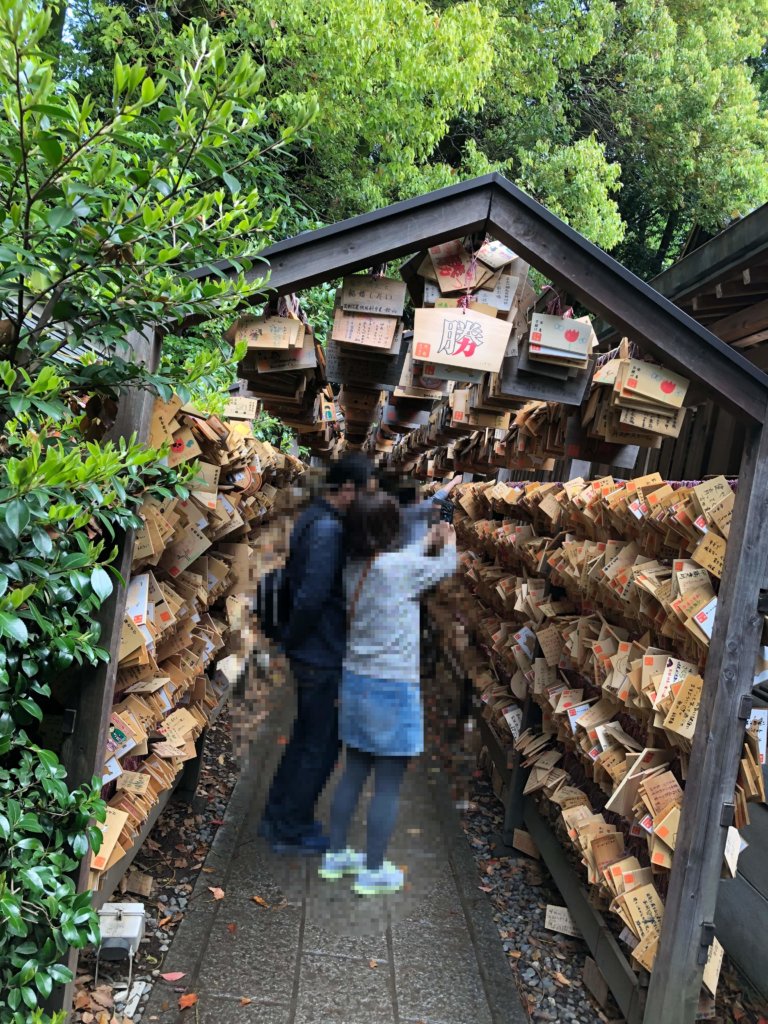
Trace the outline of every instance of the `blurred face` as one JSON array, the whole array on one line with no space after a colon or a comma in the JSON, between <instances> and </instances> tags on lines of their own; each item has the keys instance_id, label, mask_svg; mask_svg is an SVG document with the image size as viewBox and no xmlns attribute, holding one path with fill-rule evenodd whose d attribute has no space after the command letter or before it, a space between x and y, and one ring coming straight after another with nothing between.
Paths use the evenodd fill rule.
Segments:
<instances>
[{"instance_id":1,"label":"blurred face","mask_svg":"<svg viewBox=\"0 0 768 1024\"><path fill-rule=\"evenodd\" d=\"M344 511L350 506L356 495L356 487L350 480L341 486L334 496L334 503L339 510Z\"/></svg>"}]
</instances>

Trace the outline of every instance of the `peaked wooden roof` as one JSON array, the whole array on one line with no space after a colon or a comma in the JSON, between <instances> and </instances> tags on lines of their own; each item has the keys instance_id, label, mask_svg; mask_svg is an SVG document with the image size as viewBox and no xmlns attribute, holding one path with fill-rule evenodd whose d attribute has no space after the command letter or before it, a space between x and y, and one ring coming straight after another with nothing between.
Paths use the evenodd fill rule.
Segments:
<instances>
[{"instance_id":1,"label":"peaked wooden roof","mask_svg":"<svg viewBox=\"0 0 768 1024\"><path fill-rule=\"evenodd\" d=\"M423 250L429 246L474 232L486 232L503 242L556 284L640 345L663 364L705 387L736 415L751 422L764 422L768 405L768 376L662 295L500 175L495 172L290 238L266 248L259 255L271 268L267 291L279 294L290 293ZM248 274L251 280L263 276L265 267L258 260Z\"/></svg>"}]
</instances>

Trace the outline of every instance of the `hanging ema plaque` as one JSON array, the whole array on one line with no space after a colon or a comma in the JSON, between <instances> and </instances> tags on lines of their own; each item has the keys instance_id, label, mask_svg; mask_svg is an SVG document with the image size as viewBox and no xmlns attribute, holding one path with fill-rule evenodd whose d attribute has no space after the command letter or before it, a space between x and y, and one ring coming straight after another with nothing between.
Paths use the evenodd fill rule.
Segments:
<instances>
[{"instance_id":1,"label":"hanging ema plaque","mask_svg":"<svg viewBox=\"0 0 768 1024\"><path fill-rule=\"evenodd\" d=\"M415 314L413 356L414 360L457 366L468 369L497 373L501 367L510 333L511 324L475 311L440 309L416 309Z\"/></svg>"}]
</instances>

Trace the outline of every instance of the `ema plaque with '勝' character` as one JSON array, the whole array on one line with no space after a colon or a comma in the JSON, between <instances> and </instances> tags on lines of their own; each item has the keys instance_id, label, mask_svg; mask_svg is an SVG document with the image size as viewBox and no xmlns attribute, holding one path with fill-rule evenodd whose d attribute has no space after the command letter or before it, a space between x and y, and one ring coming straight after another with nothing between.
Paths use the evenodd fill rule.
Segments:
<instances>
[{"instance_id":1,"label":"ema plaque with '\u52dd' character","mask_svg":"<svg viewBox=\"0 0 768 1024\"><path fill-rule=\"evenodd\" d=\"M413 345L413 356L414 360L487 372L498 373L505 354L512 324L478 312L459 309L416 309L415 314Z\"/></svg>"}]
</instances>

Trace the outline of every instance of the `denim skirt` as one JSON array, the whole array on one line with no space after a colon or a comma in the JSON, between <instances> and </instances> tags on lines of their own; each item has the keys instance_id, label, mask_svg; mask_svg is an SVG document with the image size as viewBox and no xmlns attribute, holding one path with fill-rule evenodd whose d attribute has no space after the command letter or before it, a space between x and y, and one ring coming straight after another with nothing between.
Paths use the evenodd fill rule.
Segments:
<instances>
[{"instance_id":1,"label":"denim skirt","mask_svg":"<svg viewBox=\"0 0 768 1024\"><path fill-rule=\"evenodd\" d=\"M372 754L386 756L414 756L422 753L424 746L423 708L419 683L415 682L386 680L360 675L345 669L343 673L339 709L339 732L341 740L347 745Z\"/></svg>"}]
</instances>

